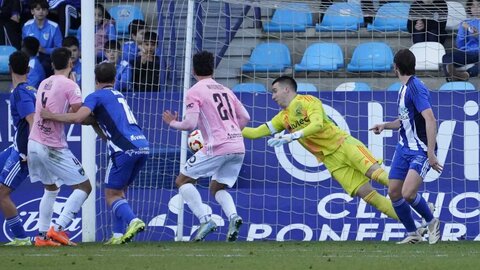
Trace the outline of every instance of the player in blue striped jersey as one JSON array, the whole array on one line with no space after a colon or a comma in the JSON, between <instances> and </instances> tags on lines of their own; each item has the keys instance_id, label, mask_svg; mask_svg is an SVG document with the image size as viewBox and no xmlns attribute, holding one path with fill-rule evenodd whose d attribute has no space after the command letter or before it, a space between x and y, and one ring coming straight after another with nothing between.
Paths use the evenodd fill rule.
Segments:
<instances>
[{"instance_id":1,"label":"player in blue striped jersey","mask_svg":"<svg viewBox=\"0 0 480 270\"><path fill-rule=\"evenodd\" d=\"M7 245L17 246L26 245L31 245L30 239L27 237L15 205L10 197L11 192L17 188L28 176L28 169L26 160L28 139L30 128L33 123L33 117L35 110L35 88L27 84L27 76L29 69L28 65L29 59L28 55L23 52L18 51L9 56L9 61L10 71L14 88L10 96L11 114L16 131L13 145L3 151L0 155L0 208L6 220L7 226L15 238Z\"/></svg>"},{"instance_id":2,"label":"player in blue striped jersey","mask_svg":"<svg viewBox=\"0 0 480 270\"><path fill-rule=\"evenodd\" d=\"M149 144L137 122L124 97L121 93L112 87L115 83L116 69L112 63L105 62L96 66L95 71L97 90L86 97L84 104L76 113L55 114L43 109L41 113L42 118L69 123L84 123L92 113L101 130L96 128L97 133L107 139L110 152L110 156L105 179L105 193L107 204L111 207L114 214L113 236L106 244L120 244L128 242L139 232L144 230L146 224L136 217L126 199L125 191L134 180L145 164L149 153ZM125 232L126 223L128 227Z\"/></svg>"},{"instance_id":3,"label":"player in blue striped jersey","mask_svg":"<svg viewBox=\"0 0 480 270\"><path fill-rule=\"evenodd\" d=\"M426 87L415 75L415 57L412 52L407 49L402 49L395 54L394 61L394 70L403 85L398 94L398 118L394 121L375 125L371 129L375 134L379 134L385 129L399 129L399 139L389 173L389 195L397 215L407 230L407 237L397 244L415 243L421 242L422 238L415 225L411 210L411 206L424 218L428 225L429 243L434 244L440 239L440 221L435 218L426 201L418 194L418 190L430 167L440 173L443 168L439 163L436 154L436 144L437 126L436 119L432 111L429 91Z\"/></svg>"}]
</instances>

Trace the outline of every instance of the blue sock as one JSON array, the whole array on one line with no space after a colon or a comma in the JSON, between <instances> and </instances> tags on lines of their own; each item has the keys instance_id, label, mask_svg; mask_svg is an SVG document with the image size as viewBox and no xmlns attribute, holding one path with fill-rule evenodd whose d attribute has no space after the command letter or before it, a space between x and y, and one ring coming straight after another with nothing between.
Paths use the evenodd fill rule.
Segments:
<instances>
[{"instance_id":1,"label":"blue sock","mask_svg":"<svg viewBox=\"0 0 480 270\"><path fill-rule=\"evenodd\" d=\"M27 237L24 229L22 223L22 221L18 215L15 216L6 220L7 225L10 230L16 239L17 238L25 238Z\"/></svg>"},{"instance_id":2,"label":"blue sock","mask_svg":"<svg viewBox=\"0 0 480 270\"><path fill-rule=\"evenodd\" d=\"M392 204L397 215L402 223L405 227L408 233L409 232L415 232L417 229L414 220L412 216L410 205L404 198L402 198L394 202L392 202Z\"/></svg>"},{"instance_id":3,"label":"blue sock","mask_svg":"<svg viewBox=\"0 0 480 270\"><path fill-rule=\"evenodd\" d=\"M126 233L125 232L125 224L122 219L122 218L114 214L112 216L112 231L115 235L115 233L122 234Z\"/></svg>"},{"instance_id":4,"label":"blue sock","mask_svg":"<svg viewBox=\"0 0 480 270\"><path fill-rule=\"evenodd\" d=\"M414 209L424 218L427 223L431 221L433 219L433 215L430 210L427 203L423 197L418 194L416 194L416 196L414 200L411 204Z\"/></svg>"},{"instance_id":5,"label":"blue sock","mask_svg":"<svg viewBox=\"0 0 480 270\"><path fill-rule=\"evenodd\" d=\"M127 201L124 199L120 199L112 203L112 209L115 216L121 218L121 219L124 223L125 224L129 224L132 219L136 218L136 217Z\"/></svg>"}]
</instances>

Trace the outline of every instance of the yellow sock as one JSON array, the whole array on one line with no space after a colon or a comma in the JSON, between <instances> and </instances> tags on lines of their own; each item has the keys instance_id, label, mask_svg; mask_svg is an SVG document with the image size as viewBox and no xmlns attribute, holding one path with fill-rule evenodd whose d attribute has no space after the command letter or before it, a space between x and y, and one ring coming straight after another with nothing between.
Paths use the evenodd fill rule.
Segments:
<instances>
[{"instance_id":1,"label":"yellow sock","mask_svg":"<svg viewBox=\"0 0 480 270\"><path fill-rule=\"evenodd\" d=\"M371 178L376 181L385 186L388 186L388 183L389 181L387 173L381 168L379 168L373 172Z\"/></svg>"},{"instance_id":2,"label":"yellow sock","mask_svg":"<svg viewBox=\"0 0 480 270\"><path fill-rule=\"evenodd\" d=\"M399 220L399 219L392 205L391 201L374 190L375 191L373 191L363 198L367 203L373 206L383 213L387 215L389 217L394 219Z\"/></svg>"}]
</instances>

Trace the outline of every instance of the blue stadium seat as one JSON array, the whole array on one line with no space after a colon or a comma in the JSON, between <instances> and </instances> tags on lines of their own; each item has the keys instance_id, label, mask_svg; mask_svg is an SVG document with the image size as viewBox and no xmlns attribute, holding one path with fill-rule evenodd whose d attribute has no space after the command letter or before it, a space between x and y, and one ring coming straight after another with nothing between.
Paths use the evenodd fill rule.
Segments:
<instances>
[{"instance_id":1,"label":"blue stadium seat","mask_svg":"<svg viewBox=\"0 0 480 270\"><path fill-rule=\"evenodd\" d=\"M457 81L455 82L448 82L442 85L439 90L442 91L474 91L476 90L474 85L472 83L468 82L461 81Z\"/></svg>"},{"instance_id":2,"label":"blue stadium seat","mask_svg":"<svg viewBox=\"0 0 480 270\"><path fill-rule=\"evenodd\" d=\"M392 84L387 88L387 91L396 91L398 92L402 86L403 85L399 82L396 82Z\"/></svg>"},{"instance_id":3,"label":"blue stadium seat","mask_svg":"<svg viewBox=\"0 0 480 270\"><path fill-rule=\"evenodd\" d=\"M362 82L346 82L341 84L334 90L337 91L371 91L371 87L366 83Z\"/></svg>"},{"instance_id":4,"label":"blue stadium seat","mask_svg":"<svg viewBox=\"0 0 480 270\"><path fill-rule=\"evenodd\" d=\"M386 44L382 42L368 42L358 45L355 49L351 61L348 65L347 68L348 71L354 72L385 71L389 71L392 69L393 61L393 54L391 48Z\"/></svg>"},{"instance_id":5,"label":"blue stadium seat","mask_svg":"<svg viewBox=\"0 0 480 270\"><path fill-rule=\"evenodd\" d=\"M235 85L232 89L232 91L237 92L267 92L267 90L264 84L256 83L242 83Z\"/></svg>"},{"instance_id":6,"label":"blue stadium seat","mask_svg":"<svg viewBox=\"0 0 480 270\"><path fill-rule=\"evenodd\" d=\"M313 22L312 15L310 8L307 4L299 3L293 3L286 5L286 9L276 9L271 20L271 21L263 24L263 30L266 32L305 32L307 26L313 26Z\"/></svg>"},{"instance_id":7,"label":"blue stadium seat","mask_svg":"<svg viewBox=\"0 0 480 270\"><path fill-rule=\"evenodd\" d=\"M357 31L360 25L364 23L363 13L359 4L351 3L333 3L326 11L321 23L316 25L316 31Z\"/></svg>"},{"instance_id":8,"label":"blue stadium seat","mask_svg":"<svg viewBox=\"0 0 480 270\"><path fill-rule=\"evenodd\" d=\"M1 47L0 45L0 73L3 74L9 74L9 56L14 52L18 50L15 47L6 45L2 45Z\"/></svg>"},{"instance_id":9,"label":"blue stadium seat","mask_svg":"<svg viewBox=\"0 0 480 270\"><path fill-rule=\"evenodd\" d=\"M372 24L367 24L367 31L407 31L407 20L409 16L410 3L386 3L378 9Z\"/></svg>"},{"instance_id":10,"label":"blue stadium seat","mask_svg":"<svg viewBox=\"0 0 480 270\"><path fill-rule=\"evenodd\" d=\"M115 21L116 28L117 32L117 35L124 36L122 35L127 35L129 31L128 26L133 20L138 19L144 20L144 16L139 6L131 5L118 5L110 8L109 12Z\"/></svg>"},{"instance_id":11,"label":"blue stadium seat","mask_svg":"<svg viewBox=\"0 0 480 270\"><path fill-rule=\"evenodd\" d=\"M291 66L290 52L288 48L285 44L276 42L269 43L262 43L256 46L253 51L248 62L242 66L242 72L280 72Z\"/></svg>"},{"instance_id":12,"label":"blue stadium seat","mask_svg":"<svg viewBox=\"0 0 480 270\"><path fill-rule=\"evenodd\" d=\"M335 43L316 43L309 46L306 50L300 63L295 65L295 71L335 71L344 66L344 60L343 53L339 45Z\"/></svg>"},{"instance_id":13,"label":"blue stadium seat","mask_svg":"<svg viewBox=\"0 0 480 270\"><path fill-rule=\"evenodd\" d=\"M302 92L318 92L318 91L315 85L310 83L298 83L297 86L297 91Z\"/></svg>"}]
</instances>

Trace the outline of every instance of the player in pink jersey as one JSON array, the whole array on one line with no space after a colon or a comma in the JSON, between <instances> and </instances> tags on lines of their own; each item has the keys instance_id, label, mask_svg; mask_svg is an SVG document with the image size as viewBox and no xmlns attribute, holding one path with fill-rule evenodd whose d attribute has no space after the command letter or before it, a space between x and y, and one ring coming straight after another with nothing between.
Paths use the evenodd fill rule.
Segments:
<instances>
[{"instance_id":1,"label":"player in pink jersey","mask_svg":"<svg viewBox=\"0 0 480 270\"><path fill-rule=\"evenodd\" d=\"M229 229L227 235L227 241L235 241L238 236L239 228L243 222L236 209L232 196L226 191L227 187L231 188L235 184L242 165L245 153L242 130L250 119L247 111L231 90L213 80L214 60L212 53L204 51L193 55L193 69L197 83L186 92L186 113L184 121L177 121L178 113L172 113L168 110L163 113L163 120L173 128L181 130L191 130L198 126L204 137L204 147L192 156L181 170L176 180L176 184L182 197L201 223L194 240L201 241L211 232L216 230L216 225L203 205L200 194L193 184L201 177L212 177L210 184L210 191L222 208L229 221Z\"/></svg>"},{"instance_id":2,"label":"player in pink jersey","mask_svg":"<svg viewBox=\"0 0 480 270\"><path fill-rule=\"evenodd\" d=\"M67 48L56 48L51 55L54 74L41 82L37 93L36 104L36 110L33 127L30 133L28 145L28 165L32 182L41 181L44 185L44 194L40 202L39 211L39 235L35 240L35 246L75 245L66 234L65 230L78 212L91 191L91 186L82 166L68 148L63 123L46 120L42 119L40 115L41 108L45 108L52 112L59 113L65 113L71 110L75 112L82 106L81 92L77 84L68 78L73 65L70 58L72 54ZM71 186L73 191L67 200L59 217L55 222L54 226L50 227L53 213L53 208L59 189L62 184Z\"/></svg>"}]
</instances>

